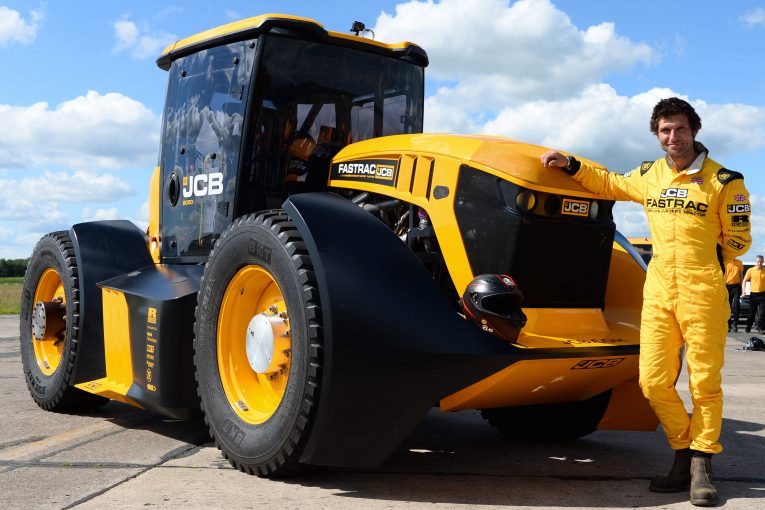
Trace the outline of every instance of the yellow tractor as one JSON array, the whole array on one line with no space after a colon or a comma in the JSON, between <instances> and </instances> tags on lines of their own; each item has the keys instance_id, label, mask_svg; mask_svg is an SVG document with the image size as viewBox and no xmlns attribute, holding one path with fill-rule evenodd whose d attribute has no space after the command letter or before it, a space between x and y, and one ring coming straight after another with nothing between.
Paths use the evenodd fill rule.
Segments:
<instances>
[{"instance_id":1,"label":"yellow tractor","mask_svg":"<svg viewBox=\"0 0 765 510\"><path fill-rule=\"evenodd\" d=\"M327 31L314 20L285 15L262 15L208 30L170 45L156 61L169 75L159 162L150 183L150 223L145 233L127 221L86 222L42 237L31 256L23 289L20 329L23 365L30 394L41 408L53 411L89 410L113 399L181 420L202 412L212 438L236 468L264 476L291 474L303 466L375 467L384 461L435 404L444 412L478 408L492 425L518 439L560 439L580 437L598 429L654 430L658 423L637 385L639 320L645 263L613 224L611 202L589 192L564 174L544 169L538 159L544 148L498 137L422 134L425 52L413 43L386 44L355 35Z\"/></svg>"}]
</instances>

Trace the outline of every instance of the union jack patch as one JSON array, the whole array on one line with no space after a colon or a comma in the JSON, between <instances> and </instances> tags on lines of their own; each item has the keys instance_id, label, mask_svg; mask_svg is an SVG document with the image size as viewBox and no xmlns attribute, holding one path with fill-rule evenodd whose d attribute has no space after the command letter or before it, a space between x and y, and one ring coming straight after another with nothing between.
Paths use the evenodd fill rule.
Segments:
<instances>
[{"instance_id":1,"label":"union jack patch","mask_svg":"<svg viewBox=\"0 0 765 510\"><path fill-rule=\"evenodd\" d=\"M691 179L691 183L694 184L703 185L704 181L702 177L692 177Z\"/></svg>"},{"instance_id":2,"label":"union jack patch","mask_svg":"<svg viewBox=\"0 0 765 510\"><path fill-rule=\"evenodd\" d=\"M741 194L738 194L734 195L734 201L737 202L746 202L746 198L745 195Z\"/></svg>"}]
</instances>

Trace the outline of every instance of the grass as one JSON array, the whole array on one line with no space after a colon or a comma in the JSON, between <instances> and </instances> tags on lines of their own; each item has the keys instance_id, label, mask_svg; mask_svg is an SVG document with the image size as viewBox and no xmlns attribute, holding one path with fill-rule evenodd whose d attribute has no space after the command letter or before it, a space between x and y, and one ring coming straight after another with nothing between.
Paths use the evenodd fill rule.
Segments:
<instances>
[{"instance_id":1,"label":"grass","mask_svg":"<svg viewBox=\"0 0 765 510\"><path fill-rule=\"evenodd\" d=\"M18 314L20 310L21 292L22 291L23 277L7 277L3 278L0 278L0 314Z\"/></svg>"}]
</instances>

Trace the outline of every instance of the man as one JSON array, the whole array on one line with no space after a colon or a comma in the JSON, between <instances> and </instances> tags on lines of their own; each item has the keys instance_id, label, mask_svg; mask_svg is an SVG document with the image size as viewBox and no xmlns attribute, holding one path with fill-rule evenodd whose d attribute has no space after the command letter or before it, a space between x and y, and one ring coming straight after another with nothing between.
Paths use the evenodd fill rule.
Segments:
<instances>
[{"instance_id":1,"label":"man","mask_svg":"<svg viewBox=\"0 0 765 510\"><path fill-rule=\"evenodd\" d=\"M728 322L728 331L737 332L738 330L737 326L739 317L740 305L740 297L742 293L742 283L743 263L738 259L734 259L726 264L724 277L728 293L728 299L731 310L731 316Z\"/></svg>"},{"instance_id":2,"label":"man","mask_svg":"<svg viewBox=\"0 0 765 510\"><path fill-rule=\"evenodd\" d=\"M759 334L762 334L765 327L765 267L763 267L763 255L757 255L755 261L755 266L751 267L746 273L741 284L741 292L745 293L746 282L750 282L750 304L745 331L749 333L753 324L756 314L757 316L757 329Z\"/></svg>"},{"instance_id":3,"label":"man","mask_svg":"<svg viewBox=\"0 0 765 510\"><path fill-rule=\"evenodd\" d=\"M714 506L718 498L711 476L711 456L723 450L719 442L722 420L721 370L727 333L725 323L730 315L722 269L725 263L746 252L751 243L749 219L750 211L749 196L740 173L727 170L707 156L709 151L694 139L701 127L701 120L690 104L678 98L662 99L654 108L649 127L667 155L653 162L648 161L624 175L608 172L554 151L548 151L540 157L544 166L561 168L587 188L611 200L630 200L644 204L653 241L653 256L647 272L641 321L640 385L658 417L676 457L668 476L654 478L648 487L654 492L678 492L690 489L690 503L700 506ZM675 386L681 367L680 353L685 344L693 411L690 419Z\"/></svg>"}]
</instances>

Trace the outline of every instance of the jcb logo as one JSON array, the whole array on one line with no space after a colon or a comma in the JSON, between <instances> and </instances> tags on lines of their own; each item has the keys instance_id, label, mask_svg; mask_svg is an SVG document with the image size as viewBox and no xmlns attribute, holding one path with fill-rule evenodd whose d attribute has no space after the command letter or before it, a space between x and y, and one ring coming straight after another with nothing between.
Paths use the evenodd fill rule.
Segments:
<instances>
[{"instance_id":1,"label":"jcb logo","mask_svg":"<svg viewBox=\"0 0 765 510\"><path fill-rule=\"evenodd\" d=\"M624 358L616 358L614 359L584 360L579 362L571 368L571 370L584 369L589 369L608 368L616 366L624 360Z\"/></svg>"},{"instance_id":2,"label":"jcb logo","mask_svg":"<svg viewBox=\"0 0 765 510\"><path fill-rule=\"evenodd\" d=\"M376 167L376 177L382 179L392 179L394 174L394 167L388 165L384 165L378 164Z\"/></svg>"},{"instance_id":3,"label":"jcb logo","mask_svg":"<svg viewBox=\"0 0 765 510\"><path fill-rule=\"evenodd\" d=\"M585 201L581 201L568 199L564 199L562 206L562 214L581 216L587 216L589 212L589 203Z\"/></svg>"},{"instance_id":4,"label":"jcb logo","mask_svg":"<svg viewBox=\"0 0 765 510\"><path fill-rule=\"evenodd\" d=\"M220 171L215 173L186 176L183 177L183 188L182 190L184 198L189 198L193 196L197 197L201 197L209 195L217 195L223 193L223 175Z\"/></svg>"},{"instance_id":5,"label":"jcb logo","mask_svg":"<svg viewBox=\"0 0 765 510\"><path fill-rule=\"evenodd\" d=\"M732 214L737 213L746 213L750 212L750 206L747 204L730 204L728 205L727 206L727 212Z\"/></svg>"},{"instance_id":6,"label":"jcb logo","mask_svg":"<svg viewBox=\"0 0 765 510\"><path fill-rule=\"evenodd\" d=\"M688 189L669 188L661 190L660 198L686 198L688 195Z\"/></svg>"},{"instance_id":7,"label":"jcb logo","mask_svg":"<svg viewBox=\"0 0 765 510\"><path fill-rule=\"evenodd\" d=\"M743 250L745 247L745 245L736 241L732 239L729 239L726 244L731 247L737 250Z\"/></svg>"}]
</instances>

